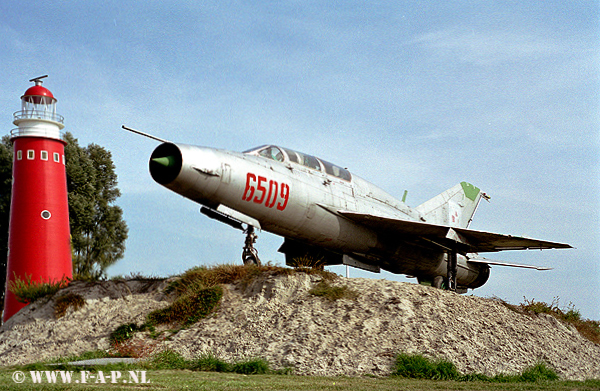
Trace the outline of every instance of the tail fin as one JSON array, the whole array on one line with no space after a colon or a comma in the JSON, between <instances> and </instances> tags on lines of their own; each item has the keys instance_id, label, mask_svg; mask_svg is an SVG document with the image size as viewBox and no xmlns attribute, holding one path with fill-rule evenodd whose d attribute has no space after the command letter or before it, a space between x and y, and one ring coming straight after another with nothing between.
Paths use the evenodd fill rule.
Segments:
<instances>
[{"instance_id":1,"label":"tail fin","mask_svg":"<svg viewBox=\"0 0 600 391\"><path fill-rule=\"evenodd\" d=\"M473 216L482 197L488 199L489 197L478 188L466 182L461 183L416 207L425 221L429 223L462 228L468 228Z\"/></svg>"}]
</instances>

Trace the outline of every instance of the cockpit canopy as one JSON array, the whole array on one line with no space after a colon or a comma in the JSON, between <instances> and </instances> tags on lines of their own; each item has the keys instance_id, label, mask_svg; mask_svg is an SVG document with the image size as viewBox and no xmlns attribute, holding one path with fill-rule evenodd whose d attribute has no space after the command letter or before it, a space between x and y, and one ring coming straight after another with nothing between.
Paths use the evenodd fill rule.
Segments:
<instances>
[{"instance_id":1,"label":"cockpit canopy","mask_svg":"<svg viewBox=\"0 0 600 391\"><path fill-rule=\"evenodd\" d=\"M326 161L318 158L285 148L272 145L265 145L243 152L245 153L260 156L273 160L281 162L290 162L302 165L311 169L323 172L346 181L351 181L352 177L349 171Z\"/></svg>"}]
</instances>

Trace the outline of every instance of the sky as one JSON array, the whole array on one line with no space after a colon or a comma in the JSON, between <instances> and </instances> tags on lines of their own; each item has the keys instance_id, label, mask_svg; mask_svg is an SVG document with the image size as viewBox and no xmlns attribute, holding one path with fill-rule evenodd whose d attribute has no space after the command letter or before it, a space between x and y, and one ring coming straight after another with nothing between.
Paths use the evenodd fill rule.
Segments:
<instances>
[{"instance_id":1,"label":"sky","mask_svg":"<svg viewBox=\"0 0 600 391\"><path fill-rule=\"evenodd\" d=\"M532 299L578 309L585 318L600 320L600 191L599 1L450 1L430 2L388 1L131 1L29 2L6 0L0 3L0 117L6 135L14 128L12 114L20 109L20 97L31 84L28 79L48 74L43 84L58 98L57 112L65 117L65 131L72 132L82 146L97 143L112 152L122 196L116 202L122 209L130 231L124 258L108 269L108 276L136 274L171 276L198 265L240 263L244 234L200 214L198 205L154 183L148 172L148 159L157 142L121 130L123 124L172 141L241 151L270 142L308 153L343 166L399 198L408 189L407 205L416 206L460 182L470 181L491 196L490 203L482 202L470 228L569 243L575 250L521 251L487 254L488 258L553 267L545 272L493 266L488 284L468 294L503 299L516 304ZM276 252L283 238L260 231L257 246L262 260L284 265L284 256ZM374 274L351 268L350 276L415 282L390 273ZM345 266L330 269L345 275Z\"/></svg>"}]
</instances>

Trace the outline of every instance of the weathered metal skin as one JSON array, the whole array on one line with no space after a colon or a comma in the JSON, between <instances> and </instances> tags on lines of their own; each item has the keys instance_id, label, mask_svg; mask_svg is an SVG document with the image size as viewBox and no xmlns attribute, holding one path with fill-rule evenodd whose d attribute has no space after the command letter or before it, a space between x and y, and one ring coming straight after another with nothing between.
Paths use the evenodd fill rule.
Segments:
<instances>
[{"instance_id":1,"label":"weathered metal skin","mask_svg":"<svg viewBox=\"0 0 600 391\"><path fill-rule=\"evenodd\" d=\"M484 193L470 184L463 182L413 209L374 185L340 167L314 157L276 146L265 146L243 153L210 148L164 142L155 149L149 163L150 172L155 181L173 191L206 207L205 214L237 228L248 225L248 235L254 235L252 226L285 237L281 250L288 260L305 255L319 256L329 265L342 263L373 271L387 270L393 273L414 275L420 282L440 285L439 278L447 278L447 284L464 291L483 285L489 277L490 264L523 267L528 265L514 265L480 258L475 252L533 248L570 248L564 244L470 230L468 226ZM255 236L247 238L251 251Z\"/></svg>"}]
</instances>

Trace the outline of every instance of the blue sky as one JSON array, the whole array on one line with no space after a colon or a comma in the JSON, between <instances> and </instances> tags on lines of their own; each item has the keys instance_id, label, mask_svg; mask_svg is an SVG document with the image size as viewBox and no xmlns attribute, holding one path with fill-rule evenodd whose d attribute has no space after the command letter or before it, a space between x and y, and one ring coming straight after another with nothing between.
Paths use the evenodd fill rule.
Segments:
<instances>
[{"instance_id":1,"label":"blue sky","mask_svg":"<svg viewBox=\"0 0 600 391\"><path fill-rule=\"evenodd\" d=\"M489 258L554 267L546 272L494 267L488 284L472 293L485 297L496 296L515 303L533 299L551 302L557 297L565 308L571 301L587 318L600 319L599 122L599 5L597 1L564 2L462 1L435 2L185 1L26 2L9 0L0 3L0 98L6 135L12 128L12 113L20 108L19 99L35 76L50 74L44 85L58 98L58 111L82 146L94 142L112 151L123 196L118 200L130 229L125 258L109 270L110 275L138 272L162 276L178 273L198 264L240 263L243 234L199 214L199 206L153 183L146 164L156 143L120 130L122 123L173 141L238 150L272 142L317 155L347 168L399 197L408 189L407 204L415 206L461 181L470 181L492 196L491 203L482 203L471 228L571 243L575 250L488 253ZM283 264L283 255L276 253L282 238L260 232L258 246L262 259ZM390 274L375 275L352 270L352 276L406 280Z\"/></svg>"}]
</instances>

